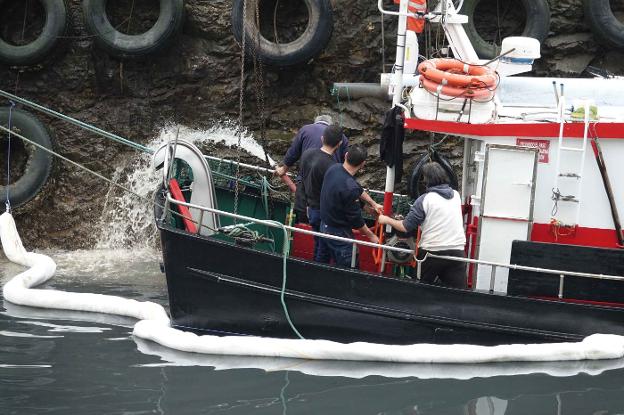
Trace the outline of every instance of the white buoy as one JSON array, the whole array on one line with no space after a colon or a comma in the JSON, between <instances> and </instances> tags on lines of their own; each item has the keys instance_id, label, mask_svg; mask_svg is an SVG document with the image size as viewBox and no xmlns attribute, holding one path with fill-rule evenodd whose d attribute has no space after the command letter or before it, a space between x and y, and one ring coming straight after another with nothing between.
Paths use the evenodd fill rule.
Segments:
<instances>
[{"instance_id":1,"label":"white buoy","mask_svg":"<svg viewBox=\"0 0 624 415\"><path fill-rule=\"evenodd\" d=\"M29 252L24 249L12 216L8 212L0 215L0 238L5 254L10 261L30 268L11 279L3 288L4 299L10 302L26 306L101 313L132 317L138 319L133 332L134 336L155 342L163 346L181 351L217 355L235 355L316 360L362 361L396 363L473 363L572 361L614 359L624 357L624 336L601 334L595 334L587 337L581 342L538 344L519 344L495 346L418 344L410 345L387 345L359 342L346 344L323 340L280 339L245 336L226 336L198 335L170 327L170 321L163 307L153 302L144 302L107 295L44 290L32 288L49 280L54 274L56 265L52 259L45 255Z\"/></svg>"}]
</instances>

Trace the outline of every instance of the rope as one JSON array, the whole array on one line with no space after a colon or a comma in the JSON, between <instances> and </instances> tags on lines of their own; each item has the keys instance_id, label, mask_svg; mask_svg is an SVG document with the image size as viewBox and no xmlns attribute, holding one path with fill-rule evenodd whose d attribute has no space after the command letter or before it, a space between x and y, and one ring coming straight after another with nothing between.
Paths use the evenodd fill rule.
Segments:
<instances>
[{"instance_id":1,"label":"rope","mask_svg":"<svg viewBox=\"0 0 624 415\"><path fill-rule=\"evenodd\" d=\"M7 157L7 172L6 191L5 210L10 213L11 208L10 201L10 165L11 147L12 125L12 112L15 105L14 101L10 101L8 124L8 134Z\"/></svg>"},{"instance_id":2,"label":"rope","mask_svg":"<svg viewBox=\"0 0 624 415\"><path fill-rule=\"evenodd\" d=\"M291 328L296 335L300 339L305 339L300 333L295 326L290 316L287 305L285 301L285 294L287 283L287 260L289 255L290 249L289 236L288 231L286 227L283 223L271 220L267 222L269 222L278 225L283 230L284 236L284 241L282 245L283 267L283 275L282 286L280 292L280 299L285 316L288 323Z\"/></svg>"},{"instance_id":3,"label":"rope","mask_svg":"<svg viewBox=\"0 0 624 415\"><path fill-rule=\"evenodd\" d=\"M339 112L339 126L343 126L343 106L341 105L340 96L340 87L332 87L331 94L336 96L337 100L337 105ZM347 97L347 107L350 107L351 103L350 93L349 91L349 87L345 85L343 88L345 89Z\"/></svg>"},{"instance_id":4,"label":"rope","mask_svg":"<svg viewBox=\"0 0 624 415\"><path fill-rule=\"evenodd\" d=\"M0 130L11 133L14 136L54 156L75 166L120 189L129 193L151 205L156 202L144 196L137 193L131 189L119 184L116 182L70 159L27 138L18 133L12 131L0 124ZM197 224L197 222L179 213L169 209L169 212L177 216L191 220ZM157 207L164 208L163 205L156 203ZM208 227L205 225L199 225L201 226ZM216 230L209 228L214 231Z\"/></svg>"},{"instance_id":5,"label":"rope","mask_svg":"<svg viewBox=\"0 0 624 415\"><path fill-rule=\"evenodd\" d=\"M555 201L551 211L551 215L554 216L557 214L558 210L558 201L571 202L575 202L576 200L574 195L563 195L559 189L560 188L553 188L552 191L552 195L551 200Z\"/></svg>"},{"instance_id":6,"label":"rope","mask_svg":"<svg viewBox=\"0 0 624 415\"><path fill-rule=\"evenodd\" d=\"M57 118L106 138L131 147L140 151L148 153L154 153L154 150L124 138L98 128L55 111L42 106L13 94L0 90L0 96L2 96L17 103L19 103L50 116Z\"/></svg>"}]
</instances>

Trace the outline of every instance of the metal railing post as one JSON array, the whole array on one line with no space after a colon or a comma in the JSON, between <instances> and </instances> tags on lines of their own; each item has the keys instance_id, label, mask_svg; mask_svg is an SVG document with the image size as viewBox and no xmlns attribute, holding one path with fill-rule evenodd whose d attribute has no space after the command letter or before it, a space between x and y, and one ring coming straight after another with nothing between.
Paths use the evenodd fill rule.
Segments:
<instances>
[{"instance_id":1,"label":"metal railing post","mask_svg":"<svg viewBox=\"0 0 624 415\"><path fill-rule=\"evenodd\" d=\"M200 213L198 227L197 232L198 236L201 232L201 230L203 223L203 219L204 211L200 209Z\"/></svg>"},{"instance_id":2,"label":"metal railing post","mask_svg":"<svg viewBox=\"0 0 624 415\"><path fill-rule=\"evenodd\" d=\"M561 299L563 298L564 278L564 274L560 274L559 285L558 298Z\"/></svg>"},{"instance_id":3,"label":"metal railing post","mask_svg":"<svg viewBox=\"0 0 624 415\"><path fill-rule=\"evenodd\" d=\"M497 265L492 265L491 268L491 278L490 283L489 292L491 295L494 291L496 276Z\"/></svg>"},{"instance_id":4,"label":"metal railing post","mask_svg":"<svg viewBox=\"0 0 624 415\"><path fill-rule=\"evenodd\" d=\"M351 268L355 268L356 266L357 245L355 242L354 242L352 246L352 255L351 264Z\"/></svg>"}]
</instances>

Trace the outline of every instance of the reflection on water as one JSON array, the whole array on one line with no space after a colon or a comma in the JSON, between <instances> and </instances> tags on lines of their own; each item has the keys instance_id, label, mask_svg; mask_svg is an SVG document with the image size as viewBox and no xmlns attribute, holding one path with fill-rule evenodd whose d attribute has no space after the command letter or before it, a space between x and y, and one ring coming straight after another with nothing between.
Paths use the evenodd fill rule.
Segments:
<instances>
[{"instance_id":1,"label":"reflection on water","mask_svg":"<svg viewBox=\"0 0 624 415\"><path fill-rule=\"evenodd\" d=\"M170 350L156 344L132 338L133 319L98 314L29 308L5 303L0 312L0 414L122 414L146 413L175 414L223 413L296 414L342 413L365 414L472 414L476 415L557 414L623 414L622 384L624 361L539 363L472 365L407 365L358 362L329 362L288 359L198 355ZM136 260L90 251L74 255L52 255L59 263L60 278L52 281L55 289L112 294L166 304L166 287L156 258ZM20 269L0 261L3 282Z\"/></svg>"}]
</instances>

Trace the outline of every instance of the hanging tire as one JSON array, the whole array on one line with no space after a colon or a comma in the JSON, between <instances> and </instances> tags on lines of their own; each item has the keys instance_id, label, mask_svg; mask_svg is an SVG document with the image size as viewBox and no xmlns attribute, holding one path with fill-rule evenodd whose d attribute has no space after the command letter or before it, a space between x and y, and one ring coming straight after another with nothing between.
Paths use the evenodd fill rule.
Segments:
<instances>
[{"instance_id":1,"label":"hanging tire","mask_svg":"<svg viewBox=\"0 0 624 415\"><path fill-rule=\"evenodd\" d=\"M624 50L624 21L619 20L612 9L609 0L584 0L584 14L595 36L605 45Z\"/></svg>"},{"instance_id":2,"label":"hanging tire","mask_svg":"<svg viewBox=\"0 0 624 415\"><path fill-rule=\"evenodd\" d=\"M143 33L135 35L131 35L120 32L110 22L106 12L106 0L83 0L82 4L86 27L94 37L97 45L111 55L120 58L142 57L153 53L165 47L181 30L184 17L184 0L159 0L160 10L157 21L150 29Z\"/></svg>"},{"instance_id":3,"label":"hanging tire","mask_svg":"<svg viewBox=\"0 0 624 415\"><path fill-rule=\"evenodd\" d=\"M19 138L13 136L11 139L12 147L16 148L18 142L22 144L22 148L26 150L27 158L22 169L23 173L16 181L11 180L9 184L9 199L12 207L18 207L26 203L35 197L46 183L51 173L53 158L51 154L41 149L26 143ZM46 148L52 150L53 146L52 139L48 130L33 114L13 108L11 122L12 130ZM0 125L8 128L9 108L0 108ZM6 177L1 177L3 185L0 185L0 200L4 206L7 197ZM1 141L4 146L7 139L8 133L3 132ZM2 169L4 176L7 169ZM15 158L12 150L11 158ZM1 161L6 164L6 159Z\"/></svg>"},{"instance_id":4,"label":"hanging tire","mask_svg":"<svg viewBox=\"0 0 624 415\"><path fill-rule=\"evenodd\" d=\"M41 62L48 56L64 34L66 30L68 23L67 9L64 0L38 0L45 12L45 22L38 37L31 42L23 45L16 45L8 42L0 36L0 62L12 66L30 66Z\"/></svg>"},{"instance_id":5,"label":"hanging tire","mask_svg":"<svg viewBox=\"0 0 624 415\"><path fill-rule=\"evenodd\" d=\"M458 191L458 179L450 162L443 156L434 150L431 154L425 154L418 159L411 174L408 185L408 193L410 197L415 200L423 194L426 189L423 178L423 174L422 170L425 164L431 161L438 162L443 168L447 174L450 180L450 187Z\"/></svg>"},{"instance_id":6,"label":"hanging tire","mask_svg":"<svg viewBox=\"0 0 624 415\"><path fill-rule=\"evenodd\" d=\"M516 34L519 36L529 37L537 39L540 43L544 41L549 33L550 17L550 8L547 0L521 0L517 2L524 8L526 19L526 23L522 33ZM483 59L492 59L500 55L501 51L500 46L487 41L478 33L474 20L475 12L478 5L482 0L465 0L460 13L468 16L468 23L464 25L464 29L474 48L478 56ZM506 1L501 2L506 4Z\"/></svg>"},{"instance_id":7,"label":"hanging tire","mask_svg":"<svg viewBox=\"0 0 624 415\"><path fill-rule=\"evenodd\" d=\"M256 55L260 61L267 65L274 66L287 66L305 63L319 54L327 45L331 37L333 29L333 11L329 0L303 0L308 10L308 21L305 31L293 41L283 44L272 42L265 38L258 30L254 17L255 13L255 0L247 0L247 8L245 28L245 36L246 52L249 57L253 54L253 47L257 47ZM244 0L234 0L231 17L233 34L238 42L242 44L243 22L243 8ZM254 45L256 38L258 45Z\"/></svg>"}]
</instances>

